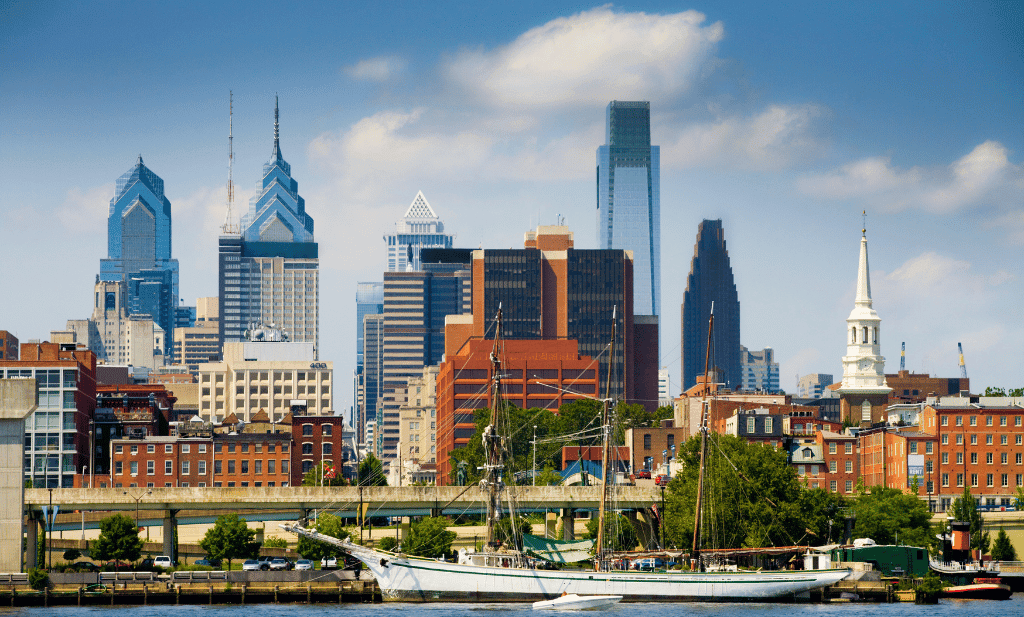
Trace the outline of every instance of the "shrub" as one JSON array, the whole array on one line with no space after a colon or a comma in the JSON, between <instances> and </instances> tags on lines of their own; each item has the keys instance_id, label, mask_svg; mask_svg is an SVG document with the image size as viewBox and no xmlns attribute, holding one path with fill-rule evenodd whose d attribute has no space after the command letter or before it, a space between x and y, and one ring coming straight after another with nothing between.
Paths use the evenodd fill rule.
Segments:
<instances>
[{"instance_id":1,"label":"shrub","mask_svg":"<svg viewBox=\"0 0 1024 617\"><path fill-rule=\"evenodd\" d=\"M394 550L398 543L395 537L391 536L386 536L377 543L377 547L381 550L388 551Z\"/></svg>"},{"instance_id":2,"label":"shrub","mask_svg":"<svg viewBox=\"0 0 1024 617\"><path fill-rule=\"evenodd\" d=\"M28 576L30 586L34 589L41 591L49 587L49 583L50 583L48 574L44 569L33 568L29 569Z\"/></svg>"}]
</instances>

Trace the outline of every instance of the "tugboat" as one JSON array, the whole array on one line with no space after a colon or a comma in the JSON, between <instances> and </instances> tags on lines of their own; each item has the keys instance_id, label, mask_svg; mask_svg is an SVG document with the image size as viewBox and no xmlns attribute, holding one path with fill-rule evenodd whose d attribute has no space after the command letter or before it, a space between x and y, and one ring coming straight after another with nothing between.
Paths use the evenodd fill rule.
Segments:
<instances>
[{"instance_id":1,"label":"tugboat","mask_svg":"<svg viewBox=\"0 0 1024 617\"><path fill-rule=\"evenodd\" d=\"M943 590L942 597L948 598L969 599L1004 600L1008 600L1012 594L1011 588L1007 585L1003 584L1000 578L976 578L973 584L950 587Z\"/></svg>"}]
</instances>

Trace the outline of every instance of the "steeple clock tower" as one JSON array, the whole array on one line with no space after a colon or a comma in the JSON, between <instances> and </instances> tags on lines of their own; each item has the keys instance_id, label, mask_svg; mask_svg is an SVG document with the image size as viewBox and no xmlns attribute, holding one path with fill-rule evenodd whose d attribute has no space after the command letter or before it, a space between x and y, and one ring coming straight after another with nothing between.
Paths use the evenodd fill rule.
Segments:
<instances>
[{"instance_id":1,"label":"steeple clock tower","mask_svg":"<svg viewBox=\"0 0 1024 617\"><path fill-rule=\"evenodd\" d=\"M837 392L840 396L841 418L863 426L883 421L891 388L886 385L884 370L884 359L880 354L880 318L872 306L865 225L862 230L855 305L847 320L847 352L843 359L843 377L841 385Z\"/></svg>"}]
</instances>

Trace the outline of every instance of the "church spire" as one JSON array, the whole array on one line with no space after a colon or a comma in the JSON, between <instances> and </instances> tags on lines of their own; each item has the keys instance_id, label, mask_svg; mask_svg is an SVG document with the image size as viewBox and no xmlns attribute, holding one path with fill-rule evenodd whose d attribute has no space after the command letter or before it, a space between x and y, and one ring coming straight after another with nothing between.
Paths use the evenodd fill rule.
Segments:
<instances>
[{"instance_id":1,"label":"church spire","mask_svg":"<svg viewBox=\"0 0 1024 617\"><path fill-rule=\"evenodd\" d=\"M860 250L857 285L855 303L857 306L872 307L870 280L866 234L866 224L862 229L862 236ZM866 215L866 211L863 215Z\"/></svg>"}]
</instances>

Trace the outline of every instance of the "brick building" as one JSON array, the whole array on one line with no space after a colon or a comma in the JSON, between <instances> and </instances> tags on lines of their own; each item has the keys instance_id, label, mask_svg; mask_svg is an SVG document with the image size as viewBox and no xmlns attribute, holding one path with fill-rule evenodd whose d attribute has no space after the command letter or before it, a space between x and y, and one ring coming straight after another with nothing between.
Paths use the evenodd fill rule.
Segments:
<instances>
[{"instance_id":1,"label":"brick building","mask_svg":"<svg viewBox=\"0 0 1024 617\"><path fill-rule=\"evenodd\" d=\"M128 437L139 439L147 437L167 436L169 428L169 420L173 417L175 398L168 393L162 384L140 384L136 385L101 385L96 387L96 408L92 425L94 454L91 465L96 474L110 474L110 441Z\"/></svg>"},{"instance_id":2,"label":"brick building","mask_svg":"<svg viewBox=\"0 0 1024 617\"><path fill-rule=\"evenodd\" d=\"M17 337L5 330L0 330L0 360L19 360L19 343Z\"/></svg>"},{"instance_id":3,"label":"brick building","mask_svg":"<svg viewBox=\"0 0 1024 617\"><path fill-rule=\"evenodd\" d=\"M834 493L852 494L855 490L860 473L860 463L859 444L856 436L848 434L842 434L827 430L823 431L819 430L814 436L815 442L820 448L826 469L821 486Z\"/></svg>"},{"instance_id":4,"label":"brick building","mask_svg":"<svg viewBox=\"0 0 1024 617\"><path fill-rule=\"evenodd\" d=\"M626 428L624 440L631 473L635 475L638 471L645 470L655 475L661 467L667 463L666 457L673 457L673 447L679 447L687 439L682 429L670 426L659 427Z\"/></svg>"}]
</instances>

